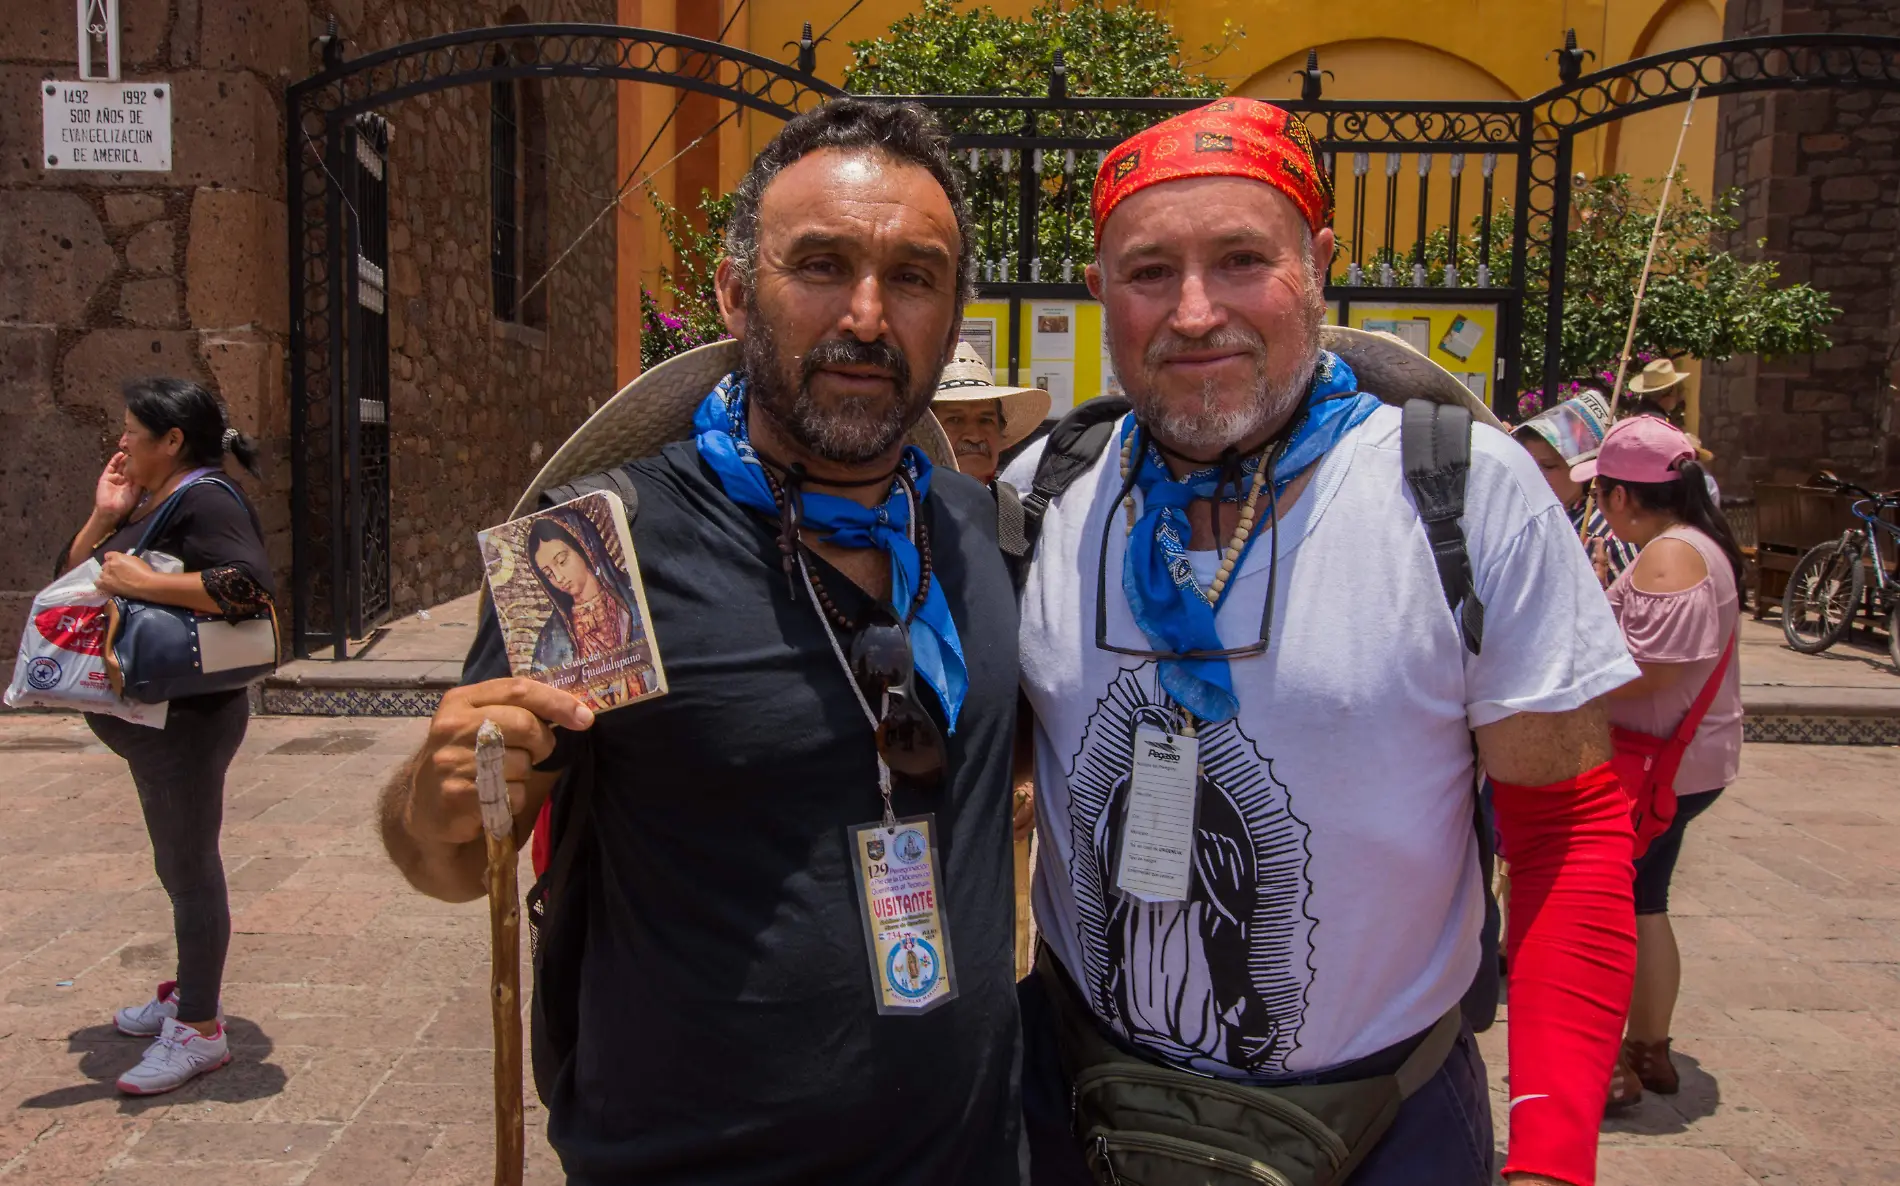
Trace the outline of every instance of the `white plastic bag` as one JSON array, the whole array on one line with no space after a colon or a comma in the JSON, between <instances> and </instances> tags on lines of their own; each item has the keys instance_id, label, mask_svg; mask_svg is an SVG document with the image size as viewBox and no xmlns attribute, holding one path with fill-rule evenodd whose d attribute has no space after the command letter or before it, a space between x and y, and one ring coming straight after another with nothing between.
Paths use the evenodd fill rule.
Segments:
<instances>
[{"instance_id":1,"label":"white plastic bag","mask_svg":"<svg viewBox=\"0 0 1900 1186\"><path fill-rule=\"evenodd\" d=\"M3 698L10 707L40 707L101 713L153 728L164 728L168 704L142 704L123 699L113 692L105 670L104 653L108 624L107 597L95 588L102 565L90 558L43 589L33 601L21 639L12 679ZM182 572L182 564L175 558L155 551L143 557L157 572Z\"/></svg>"}]
</instances>

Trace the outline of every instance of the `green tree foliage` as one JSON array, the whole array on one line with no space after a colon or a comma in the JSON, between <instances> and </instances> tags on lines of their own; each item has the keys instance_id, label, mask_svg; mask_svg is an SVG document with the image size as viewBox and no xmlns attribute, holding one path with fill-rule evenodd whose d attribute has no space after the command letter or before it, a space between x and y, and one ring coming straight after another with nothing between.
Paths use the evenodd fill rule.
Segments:
<instances>
[{"instance_id":1,"label":"green tree foliage","mask_svg":"<svg viewBox=\"0 0 1900 1186\"><path fill-rule=\"evenodd\" d=\"M1785 356L1830 348L1825 329L1839 314L1827 294L1806 284L1783 284L1773 260L1747 261L1712 246L1713 238L1736 229L1740 190L1729 190L1709 204L1683 185L1679 174L1663 221L1632 348L1633 368L1648 358L1688 356L1716 363L1737 355ZM1567 385L1612 385L1656 216L1655 198L1633 187L1628 174L1600 176L1575 190L1564 268L1565 298L1559 370ZM1526 256L1531 282L1525 305L1523 377L1528 385L1540 385L1545 361L1546 291L1537 278L1548 275L1548 246L1533 243ZM1495 213L1492 228L1494 275L1507 278L1513 214L1508 205ZM1428 238L1426 254L1431 284L1441 283L1449 244L1448 233L1441 229ZM1467 276L1477 257L1481 219L1474 219L1460 246L1461 271Z\"/></svg>"},{"instance_id":2,"label":"green tree foliage","mask_svg":"<svg viewBox=\"0 0 1900 1186\"><path fill-rule=\"evenodd\" d=\"M1245 36L1229 22L1219 43L1203 46L1199 59L1185 61L1179 39L1166 19L1130 0L1039 0L1023 18L1001 16L987 5L973 6L958 0L924 0L921 9L897 20L884 37L849 43L854 57L842 83L852 93L1019 96L1046 95L1056 50L1064 45L1069 95L1217 97L1226 91L1222 82L1196 71ZM1062 279L1064 263L1075 280L1094 253L1088 202L1099 153L1047 153L1041 173L1037 249L1043 280ZM963 154L980 260L1004 268L997 280L1012 275L1020 159L995 151ZM1032 116L1037 133L1120 138L1153 123L1153 112L1042 112ZM1019 110L939 110L939 119L951 133L1022 132L1028 116Z\"/></svg>"},{"instance_id":3,"label":"green tree foliage","mask_svg":"<svg viewBox=\"0 0 1900 1186\"><path fill-rule=\"evenodd\" d=\"M702 189L699 206L705 227L703 231L683 212L649 191L649 198L660 219L662 232L672 249L675 263L658 268L663 288L673 294L673 308L669 313L652 293L643 288L641 296L642 322L641 351L643 369L688 350L728 336L719 310L714 285L715 270L723 251L722 238L732 207L731 195L715 197Z\"/></svg>"},{"instance_id":4,"label":"green tree foliage","mask_svg":"<svg viewBox=\"0 0 1900 1186\"><path fill-rule=\"evenodd\" d=\"M1179 38L1165 18L1129 0L1040 0L1023 18L1002 17L987 5L967 7L959 0L924 0L920 10L897 20L884 37L849 43L854 57L842 84L852 93L1026 96L1046 94L1056 49L1067 45L1077 51L1065 55L1069 93L1080 95L1219 97L1225 86L1193 68L1219 56L1245 35L1229 22L1220 43L1204 46L1199 61L1184 62ZM1152 121L1143 113L1067 113L1062 130L1072 134L1128 134ZM954 132L1003 132L1020 128L1020 113L981 111L944 114Z\"/></svg>"}]
</instances>

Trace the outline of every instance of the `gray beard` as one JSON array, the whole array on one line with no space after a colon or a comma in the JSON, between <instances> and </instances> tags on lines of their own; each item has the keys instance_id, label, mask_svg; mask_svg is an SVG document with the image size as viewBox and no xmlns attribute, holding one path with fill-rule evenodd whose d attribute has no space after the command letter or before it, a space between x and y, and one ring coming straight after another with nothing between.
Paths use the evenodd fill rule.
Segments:
<instances>
[{"instance_id":1,"label":"gray beard","mask_svg":"<svg viewBox=\"0 0 1900 1186\"><path fill-rule=\"evenodd\" d=\"M1261 433L1269 426L1290 416L1302 401L1319 363L1317 335L1307 363L1279 384L1263 374L1255 375L1253 398L1242 408L1220 410L1217 386L1211 380L1204 385L1200 407L1169 406L1155 391L1122 381L1138 421L1175 450L1192 456L1209 457Z\"/></svg>"},{"instance_id":2,"label":"gray beard","mask_svg":"<svg viewBox=\"0 0 1900 1186\"><path fill-rule=\"evenodd\" d=\"M842 465L857 466L884 456L901 439L933 397L941 364L912 379L911 390L892 398L864 397L845 399L827 407L812 396L808 380L781 361L776 336L755 304L750 307L748 333L742 348L750 395L757 407L804 449L819 458Z\"/></svg>"}]
</instances>

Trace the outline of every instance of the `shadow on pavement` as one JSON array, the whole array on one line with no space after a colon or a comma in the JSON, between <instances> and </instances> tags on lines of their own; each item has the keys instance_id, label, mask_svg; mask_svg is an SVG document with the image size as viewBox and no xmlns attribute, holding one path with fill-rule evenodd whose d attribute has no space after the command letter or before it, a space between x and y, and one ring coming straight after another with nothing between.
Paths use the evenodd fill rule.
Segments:
<instances>
[{"instance_id":1,"label":"shadow on pavement","mask_svg":"<svg viewBox=\"0 0 1900 1186\"><path fill-rule=\"evenodd\" d=\"M1680 1091L1671 1097L1646 1091L1641 1101L1632 1108L1606 1117L1601 1131L1642 1135L1674 1135L1686 1132L1694 1122L1713 1115L1721 1103L1720 1084L1694 1057L1676 1051L1671 1054L1679 1075Z\"/></svg>"},{"instance_id":2,"label":"shadow on pavement","mask_svg":"<svg viewBox=\"0 0 1900 1186\"><path fill-rule=\"evenodd\" d=\"M225 1068L205 1074L171 1093L146 1097L122 1096L116 1088L117 1077L138 1063L150 1040L123 1036L111 1025L92 1026L73 1032L68 1039L69 1052L80 1055L78 1069L91 1082L60 1088L20 1101L23 1109L60 1109L94 1101L118 1098L120 1114L137 1114L155 1106L197 1102L246 1102L273 1096L284 1090L288 1076L282 1068L265 1061L274 1045L255 1022L237 1016L225 1019L233 1060Z\"/></svg>"}]
</instances>

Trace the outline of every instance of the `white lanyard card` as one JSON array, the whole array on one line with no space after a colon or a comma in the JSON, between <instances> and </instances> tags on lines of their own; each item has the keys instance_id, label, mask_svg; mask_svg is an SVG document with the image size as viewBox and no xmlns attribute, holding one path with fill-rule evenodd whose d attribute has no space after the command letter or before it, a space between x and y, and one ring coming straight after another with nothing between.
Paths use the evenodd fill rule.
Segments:
<instances>
[{"instance_id":1,"label":"white lanyard card","mask_svg":"<svg viewBox=\"0 0 1900 1186\"><path fill-rule=\"evenodd\" d=\"M1135 729L1134 752L1114 884L1121 893L1145 902L1186 901L1189 891L1198 803L1198 739L1141 724Z\"/></svg>"},{"instance_id":2,"label":"white lanyard card","mask_svg":"<svg viewBox=\"0 0 1900 1186\"><path fill-rule=\"evenodd\" d=\"M957 991L936 868L938 855L934 835L934 813L896 820L889 829L881 822L848 828L878 1012L882 1014L918 1015L956 997Z\"/></svg>"}]
</instances>

